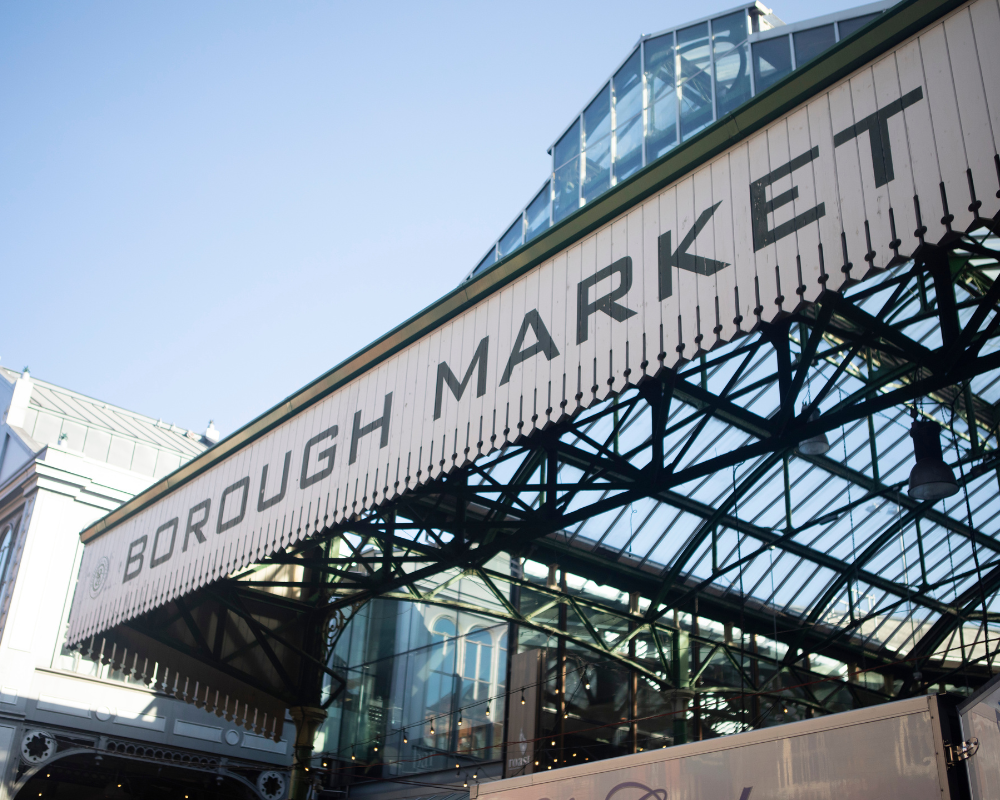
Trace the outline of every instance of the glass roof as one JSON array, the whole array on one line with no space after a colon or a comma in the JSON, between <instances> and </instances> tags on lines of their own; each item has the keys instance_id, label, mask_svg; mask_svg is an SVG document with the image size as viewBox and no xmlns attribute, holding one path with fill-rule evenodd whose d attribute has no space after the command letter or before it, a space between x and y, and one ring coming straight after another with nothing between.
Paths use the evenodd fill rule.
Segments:
<instances>
[{"instance_id":1,"label":"glass roof","mask_svg":"<svg viewBox=\"0 0 1000 800\"><path fill-rule=\"evenodd\" d=\"M644 498L586 518L553 536L573 546L663 578L671 574L721 596L744 597L802 625L831 627L848 632L858 645L905 657L937 620L956 610L956 599L974 595L980 578L1000 564L1000 482L994 467L971 477L973 453L994 453L997 443L993 409L1000 400L1000 374L992 370L969 381L969 393L946 392L885 409L830 431L826 455L759 455L676 486L660 498ZM679 377L699 381L708 394L723 396L751 420L773 418L781 409L775 354L757 334L735 341L679 369ZM612 416L605 402L585 412L563 442L590 453L609 450L638 470L649 461L649 411L634 388L612 401L618 408ZM664 441L664 459L679 473L762 441L748 427L729 423L674 398ZM857 352L846 360L847 345L826 333L801 392L801 402L808 404L829 383L819 410L827 414L858 401L875 375L894 366L885 353ZM937 503L918 503L905 491L914 456L909 427L913 417L939 422L943 457L957 475L969 475L961 492ZM929 313L926 292L910 287L886 320L929 349L941 346L937 314ZM875 316L899 282L913 268L910 261L844 292L859 308ZM525 459L500 452L469 481L508 481ZM960 319L963 327L974 313L977 282L958 282ZM568 513L624 491L610 487L598 496L582 491L565 507ZM969 259L966 269L989 282L997 272L989 260ZM997 593L985 598L992 635L1000 634ZM585 470L563 465L558 476L560 487L580 481ZM790 337L793 362L810 332L793 326ZM940 658L958 646L956 630L934 647ZM519 503L539 505L541 494L520 492ZM967 405L979 411L979 426L970 424ZM996 339L985 344L981 356L998 350ZM1000 244L995 238L978 237L991 249Z\"/></svg>"},{"instance_id":2,"label":"glass roof","mask_svg":"<svg viewBox=\"0 0 1000 800\"><path fill-rule=\"evenodd\" d=\"M514 252L530 240L667 153L683 141L735 109L860 28L893 4L892 0L883 0L788 26L761 2L738 6L708 18L687 21L677 27L641 37L638 44L549 149L553 167L542 186L467 277L478 274Z\"/></svg>"}]
</instances>

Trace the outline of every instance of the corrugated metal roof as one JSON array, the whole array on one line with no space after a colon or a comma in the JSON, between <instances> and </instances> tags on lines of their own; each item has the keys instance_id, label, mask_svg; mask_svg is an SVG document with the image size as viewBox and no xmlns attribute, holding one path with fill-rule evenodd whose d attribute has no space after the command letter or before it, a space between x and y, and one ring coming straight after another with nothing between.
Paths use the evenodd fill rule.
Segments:
<instances>
[{"instance_id":1,"label":"corrugated metal roof","mask_svg":"<svg viewBox=\"0 0 1000 800\"><path fill-rule=\"evenodd\" d=\"M31 395L22 430L41 447L60 443L89 457L132 471L158 478L171 472L183 463L207 449L209 445L199 433L124 409L35 378L31 376ZM0 374L13 384L23 374L0 366Z\"/></svg>"}]
</instances>

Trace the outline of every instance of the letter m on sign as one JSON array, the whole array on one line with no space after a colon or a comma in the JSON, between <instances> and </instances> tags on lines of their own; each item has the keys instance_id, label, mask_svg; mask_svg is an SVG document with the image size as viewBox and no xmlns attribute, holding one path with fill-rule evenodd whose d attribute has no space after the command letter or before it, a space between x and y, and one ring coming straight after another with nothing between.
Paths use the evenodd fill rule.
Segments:
<instances>
[{"instance_id":1,"label":"letter m on sign","mask_svg":"<svg viewBox=\"0 0 1000 800\"><path fill-rule=\"evenodd\" d=\"M482 397L486 391L488 336L481 340L470 364L460 383L446 362L442 361L438 364L437 372L434 411L433 420L439 419L442 413L443 395L444 385L448 386L456 400L460 401L471 379L474 371L478 365L476 397Z\"/></svg>"}]
</instances>

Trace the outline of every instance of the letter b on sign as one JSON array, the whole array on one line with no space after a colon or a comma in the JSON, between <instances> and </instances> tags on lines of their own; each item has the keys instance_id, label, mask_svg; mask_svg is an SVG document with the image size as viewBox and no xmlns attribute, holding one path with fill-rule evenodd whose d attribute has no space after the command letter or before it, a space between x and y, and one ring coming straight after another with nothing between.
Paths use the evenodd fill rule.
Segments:
<instances>
[{"instance_id":1,"label":"letter b on sign","mask_svg":"<svg viewBox=\"0 0 1000 800\"><path fill-rule=\"evenodd\" d=\"M143 535L129 544L128 554L125 566L125 571L123 579L123 584L136 577L141 572L143 564L144 556L143 555L147 545L147 535Z\"/></svg>"}]
</instances>

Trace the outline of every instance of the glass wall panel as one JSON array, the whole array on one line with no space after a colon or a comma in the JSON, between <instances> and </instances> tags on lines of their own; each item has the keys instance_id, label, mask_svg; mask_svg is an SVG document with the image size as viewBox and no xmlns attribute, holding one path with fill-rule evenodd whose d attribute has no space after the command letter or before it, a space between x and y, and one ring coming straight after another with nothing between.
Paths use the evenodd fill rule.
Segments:
<instances>
[{"instance_id":1,"label":"glass wall panel","mask_svg":"<svg viewBox=\"0 0 1000 800\"><path fill-rule=\"evenodd\" d=\"M583 202L587 202L610 188L611 160L610 138L611 124L610 85L604 87L584 112Z\"/></svg>"},{"instance_id":2,"label":"glass wall panel","mask_svg":"<svg viewBox=\"0 0 1000 800\"><path fill-rule=\"evenodd\" d=\"M791 54L789 36L782 36L756 43L752 47L755 73L755 92L760 93L791 72Z\"/></svg>"},{"instance_id":3,"label":"glass wall panel","mask_svg":"<svg viewBox=\"0 0 1000 800\"><path fill-rule=\"evenodd\" d=\"M615 174L616 181L622 181L642 167L642 141L643 129L641 113L623 123L618 119L616 133Z\"/></svg>"},{"instance_id":4,"label":"glass wall panel","mask_svg":"<svg viewBox=\"0 0 1000 800\"><path fill-rule=\"evenodd\" d=\"M507 255L521 245L523 241L523 221L520 217L504 234L501 238L498 245L498 257L501 258Z\"/></svg>"},{"instance_id":5,"label":"glass wall panel","mask_svg":"<svg viewBox=\"0 0 1000 800\"><path fill-rule=\"evenodd\" d=\"M585 151L583 193L583 203L589 202L610 188L611 158L610 136L606 136L595 143L590 144Z\"/></svg>"},{"instance_id":6,"label":"glass wall panel","mask_svg":"<svg viewBox=\"0 0 1000 800\"><path fill-rule=\"evenodd\" d=\"M367 779L453 768L457 751L464 762L497 760L503 738L503 700L506 684L506 625L476 614L409 603L376 599L355 613L334 649L333 668L348 679L346 688L332 704L314 744L317 752L330 754L351 764ZM489 605L489 597L475 581L461 580L454 597L476 605Z\"/></svg>"},{"instance_id":7,"label":"glass wall panel","mask_svg":"<svg viewBox=\"0 0 1000 800\"><path fill-rule=\"evenodd\" d=\"M554 178L553 221L557 222L579 208L580 176L580 141L581 131L579 117L554 147Z\"/></svg>"},{"instance_id":8,"label":"glass wall panel","mask_svg":"<svg viewBox=\"0 0 1000 800\"><path fill-rule=\"evenodd\" d=\"M794 33L793 40L797 68L802 66L836 43L834 24L830 24Z\"/></svg>"},{"instance_id":9,"label":"glass wall panel","mask_svg":"<svg viewBox=\"0 0 1000 800\"><path fill-rule=\"evenodd\" d=\"M610 87L606 85L586 109L583 114L584 124L584 148L589 147L592 142L609 135L611 128L610 105Z\"/></svg>"},{"instance_id":10,"label":"glass wall panel","mask_svg":"<svg viewBox=\"0 0 1000 800\"><path fill-rule=\"evenodd\" d=\"M716 95L717 115L721 116L729 112L750 98L749 47L745 44L748 37L748 14L744 11L740 11L712 21L712 36L715 65Z\"/></svg>"},{"instance_id":11,"label":"glass wall panel","mask_svg":"<svg viewBox=\"0 0 1000 800\"><path fill-rule=\"evenodd\" d=\"M579 193L580 189L580 160L578 156L555 170L554 179L553 222L558 222L574 211L578 209L580 205Z\"/></svg>"},{"instance_id":12,"label":"glass wall panel","mask_svg":"<svg viewBox=\"0 0 1000 800\"><path fill-rule=\"evenodd\" d=\"M553 156L554 160L553 164L554 168L558 168L580 153L580 123L578 118L557 143L555 146Z\"/></svg>"},{"instance_id":13,"label":"glass wall panel","mask_svg":"<svg viewBox=\"0 0 1000 800\"><path fill-rule=\"evenodd\" d=\"M681 140L687 138L713 121L712 96L712 82L709 70L710 54L708 23L702 23L677 32L677 46L679 69L679 86L681 102Z\"/></svg>"},{"instance_id":14,"label":"glass wall panel","mask_svg":"<svg viewBox=\"0 0 1000 800\"><path fill-rule=\"evenodd\" d=\"M614 176L616 181L624 179L642 167L642 113L643 99L640 50L637 49L613 78L615 118L615 155Z\"/></svg>"},{"instance_id":15,"label":"glass wall panel","mask_svg":"<svg viewBox=\"0 0 1000 800\"><path fill-rule=\"evenodd\" d=\"M547 182L539 193L532 201L526 210L526 231L525 240L529 241L543 231L549 227L550 213L550 184Z\"/></svg>"},{"instance_id":16,"label":"glass wall panel","mask_svg":"<svg viewBox=\"0 0 1000 800\"><path fill-rule=\"evenodd\" d=\"M853 18L848 20L840 21L838 24L841 40L849 36L859 29L878 17L881 13L874 13Z\"/></svg>"},{"instance_id":17,"label":"glass wall panel","mask_svg":"<svg viewBox=\"0 0 1000 800\"><path fill-rule=\"evenodd\" d=\"M616 74L613 79L615 106L616 124L620 125L623 119L628 120L641 113L643 100L640 70L641 62L640 51L637 49Z\"/></svg>"},{"instance_id":18,"label":"glass wall panel","mask_svg":"<svg viewBox=\"0 0 1000 800\"><path fill-rule=\"evenodd\" d=\"M482 259L473 272L473 274L477 274L483 271L490 266L496 261L496 256L495 245L486 256Z\"/></svg>"},{"instance_id":19,"label":"glass wall panel","mask_svg":"<svg viewBox=\"0 0 1000 800\"><path fill-rule=\"evenodd\" d=\"M645 69L648 94L647 161L653 161L668 151L677 144L677 104L675 80L675 54L673 33L645 41Z\"/></svg>"}]
</instances>

